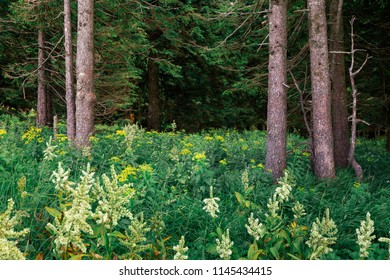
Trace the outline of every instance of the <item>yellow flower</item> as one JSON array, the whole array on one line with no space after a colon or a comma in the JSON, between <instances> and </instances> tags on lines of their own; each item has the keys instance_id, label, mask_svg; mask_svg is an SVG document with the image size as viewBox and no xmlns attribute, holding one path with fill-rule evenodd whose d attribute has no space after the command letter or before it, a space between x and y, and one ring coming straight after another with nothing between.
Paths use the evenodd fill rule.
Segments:
<instances>
[{"instance_id":1,"label":"yellow flower","mask_svg":"<svg viewBox=\"0 0 390 280\"><path fill-rule=\"evenodd\" d=\"M193 144L191 143L184 143L184 146L189 148L193 147Z\"/></svg>"},{"instance_id":2,"label":"yellow flower","mask_svg":"<svg viewBox=\"0 0 390 280\"><path fill-rule=\"evenodd\" d=\"M183 149L180 153L182 155L187 155L193 153L188 149L187 148Z\"/></svg>"},{"instance_id":3,"label":"yellow flower","mask_svg":"<svg viewBox=\"0 0 390 280\"><path fill-rule=\"evenodd\" d=\"M216 140L221 141L219 142L224 142L225 140L223 137L218 135L217 137L216 135Z\"/></svg>"},{"instance_id":4,"label":"yellow flower","mask_svg":"<svg viewBox=\"0 0 390 280\"><path fill-rule=\"evenodd\" d=\"M263 169L264 169L264 165L261 163L260 162L257 166L258 168Z\"/></svg>"},{"instance_id":5,"label":"yellow flower","mask_svg":"<svg viewBox=\"0 0 390 280\"><path fill-rule=\"evenodd\" d=\"M306 157L310 157L311 155L311 153L307 152L303 152L302 155Z\"/></svg>"},{"instance_id":6,"label":"yellow flower","mask_svg":"<svg viewBox=\"0 0 390 280\"><path fill-rule=\"evenodd\" d=\"M115 163L116 162L117 163L121 161L119 157L114 156L110 158L110 162L111 161Z\"/></svg>"},{"instance_id":7,"label":"yellow flower","mask_svg":"<svg viewBox=\"0 0 390 280\"><path fill-rule=\"evenodd\" d=\"M201 161L205 159L206 159L206 157L205 152L201 153L195 153L194 157L192 159L197 161Z\"/></svg>"},{"instance_id":8,"label":"yellow flower","mask_svg":"<svg viewBox=\"0 0 390 280\"><path fill-rule=\"evenodd\" d=\"M223 159L218 162L222 165L226 165L229 163L225 160L227 159Z\"/></svg>"},{"instance_id":9,"label":"yellow flower","mask_svg":"<svg viewBox=\"0 0 390 280\"><path fill-rule=\"evenodd\" d=\"M94 136L90 136L89 141L94 142L92 143L97 143L99 139L98 138Z\"/></svg>"},{"instance_id":10,"label":"yellow flower","mask_svg":"<svg viewBox=\"0 0 390 280\"><path fill-rule=\"evenodd\" d=\"M359 188L361 184L358 182L354 182L354 186L353 184L354 188L358 189Z\"/></svg>"},{"instance_id":11,"label":"yellow flower","mask_svg":"<svg viewBox=\"0 0 390 280\"><path fill-rule=\"evenodd\" d=\"M3 135L7 134L7 131L4 129L0 129L0 136Z\"/></svg>"},{"instance_id":12,"label":"yellow flower","mask_svg":"<svg viewBox=\"0 0 390 280\"><path fill-rule=\"evenodd\" d=\"M255 160L254 159L250 159L250 163L255 163Z\"/></svg>"},{"instance_id":13,"label":"yellow flower","mask_svg":"<svg viewBox=\"0 0 390 280\"><path fill-rule=\"evenodd\" d=\"M141 165L140 165L138 169L139 169L139 171L148 173L152 173L153 171L153 167L151 165L147 164L143 164Z\"/></svg>"},{"instance_id":14,"label":"yellow flower","mask_svg":"<svg viewBox=\"0 0 390 280\"><path fill-rule=\"evenodd\" d=\"M124 130L116 130L116 135L121 136L126 136L126 134Z\"/></svg>"},{"instance_id":15,"label":"yellow flower","mask_svg":"<svg viewBox=\"0 0 390 280\"><path fill-rule=\"evenodd\" d=\"M60 142L64 142L68 140L68 139L67 135L62 134L58 134L57 137L57 141Z\"/></svg>"},{"instance_id":16,"label":"yellow flower","mask_svg":"<svg viewBox=\"0 0 390 280\"><path fill-rule=\"evenodd\" d=\"M244 151L248 150L249 149L248 145L244 145L244 147L243 145L241 149Z\"/></svg>"},{"instance_id":17,"label":"yellow flower","mask_svg":"<svg viewBox=\"0 0 390 280\"><path fill-rule=\"evenodd\" d=\"M39 128L32 126L22 135L22 140L24 140L25 144L27 144L32 141L36 139L40 143L44 141L44 140L40 135L42 131L42 128Z\"/></svg>"},{"instance_id":18,"label":"yellow flower","mask_svg":"<svg viewBox=\"0 0 390 280\"><path fill-rule=\"evenodd\" d=\"M208 135L204 137L204 140L209 141L213 141L214 139L214 138Z\"/></svg>"},{"instance_id":19,"label":"yellow flower","mask_svg":"<svg viewBox=\"0 0 390 280\"><path fill-rule=\"evenodd\" d=\"M130 165L128 165L118 176L118 181L120 182L124 182L128 181L128 177L131 176L134 178L136 178L137 172L136 174L137 169L134 167Z\"/></svg>"}]
</instances>

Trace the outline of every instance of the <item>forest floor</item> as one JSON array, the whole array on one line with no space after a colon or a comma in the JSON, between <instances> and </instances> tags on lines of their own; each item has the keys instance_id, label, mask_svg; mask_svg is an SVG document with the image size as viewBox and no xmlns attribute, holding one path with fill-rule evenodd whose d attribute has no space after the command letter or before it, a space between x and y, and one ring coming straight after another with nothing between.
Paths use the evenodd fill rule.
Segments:
<instances>
[{"instance_id":1,"label":"forest floor","mask_svg":"<svg viewBox=\"0 0 390 280\"><path fill-rule=\"evenodd\" d=\"M52 130L36 128L28 121L22 121L12 117L2 116L0 120L0 225L0 239L14 249L14 255L1 255L6 258L47 259L174 259L187 257L193 259L389 259L390 215L390 153L386 152L384 141L359 139L355 158L363 166L364 176L363 182L357 182L352 169L339 170L334 180L317 180L310 170L310 155L304 144L306 140L292 133L288 138L288 170L277 185L273 184L272 175L264 168L266 133L261 131L210 130L189 134L182 131L150 132L135 126L96 126L96 133L91 139L91 148L80 150L70 147L66 135L65 124L59 124L59 133L54 140Z\"/></svg>"}]
</instances>

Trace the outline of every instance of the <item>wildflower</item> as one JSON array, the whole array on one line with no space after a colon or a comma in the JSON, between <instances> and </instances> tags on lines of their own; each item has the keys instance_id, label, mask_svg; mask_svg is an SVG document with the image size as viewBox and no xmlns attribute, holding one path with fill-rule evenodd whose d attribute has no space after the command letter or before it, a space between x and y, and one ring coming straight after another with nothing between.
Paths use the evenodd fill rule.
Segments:
<instances>
[{"instance_id":1,"label":"wildflower","mask_svg":"<svg viewBox=\"0 0 390 280\"><path fill-rule=\"evenodd\" d=\"M272 198L273 199L269 198L269 202L268 202L267 206L270 212L270 215L266 213L266 216L271 216L269 217L276 218L280 216L277 213L278 210L280 210L280 205L289 200L291 193L292 188L295 184L291 177L287 171L285 171L283 176L278 182L279 186L275 189L275 192Z\"/></svg>"},{"instance_id":2,"label":"wildflower","mask_svg":"<svg viewBox=\"0 0 390 280\"><path fill-rule=\"evenodd\" d=\"M184 149L180 152L180 155L188 155L192 153L189 149L186 148Z\"/></svg>"},{"instance_id":3,"label":"wildflower","mask_svg":"<svg viewBox=\"0 0 390 280\"><path fill-rule=\"evenodd\" d=\"M229 229L227 229L226 234L222 234L221 241L217 238L216 241L217 245L216 248L217 252L221 258L225 260L229 260L232 253L232 251L231 249L234 244L234 242L230 240L229 231Z\"/></svg>"},{"instance_id":4,"label":"wildflower","mask_svg":"<svg viewBox=\"0 0 390 280\"><path fill-rule=\"evenodd\" d=\"M46 144L47 148L44 151L44 161L52 161L58 155L54 154L54 151L57 146L53 145L52 144L52 139L51 135L48 142L46 142Z\"/></svg>"},{"instance_id":5,"label":"wildflower","mask_svg":"<svg viewBox=\"0 0 390 280\"><path fill-rule=\"evenodd\" d=\"M140 165L138 169L139 169L139 171L146 173L152 173L153 171L153 167L151 165L147 164L143 164L141 165Z\"/></svg>"},{"instance_id":6,"label":"wildflower","mask_svg":"<svg viewBox=\"0 0 390 280\"><path fill-rule=\"evenodd\" d=\"M240 148L244 151L245 151L249 149L249 146L247 145L245 145Z\"/></svg>"},{"instance_id":7,"label":"wildflower","mask_svg":"<svg viewBox=\"0 0 390 280\"><path fill-rule=\"evenodd\" d=\"M27 144L35 140L39 141L37 142L42 142L44 138L40 137L42 130L42 128L39 128L32 126L22 135L22 140L24 140L25 144Z\"/></svg>"},{"instance_id":8,"label":"wildflower","mask_svg":"<svg viewBox=\"0 0 390 280\"><path fill-rule=\"evenodd\" d=\"M249 234L257 240L258 240L264 236L266 228L264 227L262 223L259 223L259 219L258 218L254 219L254 217L253 213L251 213L249 218L248 219L248 224L245 225Z\"/></svg>"},{"instance_id":9,"label":"wildflower","mask_svg":"<svg viewBox=\"0 0 390 280\"><path fill-rule=\"evenodd\" d=\"M60 142L64 142L68 140L68 137L66 135L62 134L57 134L57 141Z\"/></svg>"},{"instance_id":10,"label":"wildflower","mask_svg":"<svg viewBox=\"0 0 390 280\"><path fill-rule=\"evenodd\" d=\"M87 220L94 215L91 211L91 204L92 200L89 194L92 187L95 182L93 172L91 172L90 165L88 164L86 171L82 171L81 181L76 188L69 188L70 208L64 211L61 220L56 216L54 220L54 224L50 223L47 224L47 229L51 231L56 238L53 240L56 246L55 251L59 254L65 254L70 247L85 253L87 250L82 238L82 233L86 233L93 234L93 231Z\"/></svg>"},{"instance_id":11,"label":"wildflower","mask_svg":"<svg viewBox=\"0 0 390 280\"><path fill-rule=\"evenodd\" d=\"M188 247L184 247L185 245L185 241L184 236L181 236L181 238L178 245L174 246L173 249L176 253L174 256L174 260L186 260L188 259L188 255L186 255L187 250L188 252Z\"/></svg>"},{"instance_id":12,"label":"wildflower","mask_svg":"<svg viewBox=\"0 0 390 280\"><path fill-rule=\"evenodd\" d=\"M114 156L110 158L110 161L115 163L119 163L121 161L119 157L115 156Z\"/></svg>"},{"instance_id":13,"label":"wildflower","mask_svg":"<svg viewBox=\"0 0 390 280\"><path fill-rule=\"evenodd\" d=\"M260 163L256 166L260 169L263 170L264 169L264 165L261 163Z\"/></svg>"},{"instance_id":14,"label":"wildflower","mask_svg":"<svg viewBox=\"0 0 390 280\"><path fill-rule=\"evenodd\" d=\"M126 182L128 180L129 176L133 176L131 177L136 178L137 172L136 174L137 169L134 167L130 165L127 165L123 171L118 175L118 181L121 182Z\"/></svg>"},{"instance_id":15,"label":"wildflower","mask_svg":"<svg viewBox=\"0 0 390 280\"><path fill-rule=\"evenodd\" d=\"M126 136L126 134L124 130L116 130L116 135L121 136Z\"/></svg>"},{"instance_id":16,"label":"wildflower","mask_svg":"<svg viewBox=\"0 0 390 280\"><path fill-rule=\"evenodd\" d=\"M245 169L243 173L242 174L241 178L242 186L243 184L245 190L247 190L249 187L249 174L248 169Z\"/></svg>"},{"instance_id":17,"label":"wildflower","mask_svg":"<svg viewBox=\"0 0 390 280\"><path fill-rule=\"evenodd\" d=\"M53 171L53 172L50 178L52 179L52 181L55 185L55 189L60 192L70 192L70 187L76 183L69 181L69 177L70 171L69 169L66 171L63 169L62 164L60 161L58 164L58 171Z\"/></svg>"},{"instance_id":18,"label":"wildflower","mask_svg":"<svg viewBox=\"0 0 390 280\"><path fill-rule=\"evenodd\" d=\"M311 153L307 152L303 152L302 155L306 157L310 157L311 155Z\"/></svg>"},{"instance_id":19,"label":"wildflower","mask_svg":"<svg viewBox=\"0 0 390 280\"><path fill-rule=\"evenodd\" d=\"M192 160L198 161L198 162L206 159L206 157L205 152L201 153L195 153L194 158L193 156Z\"/></svg>"},{"instance_id":20,"label":"wildflower","mask_svg":"<svg viewBox=\"0 0 390 280\"><path fill-rule=\"evenodd\" d=\"M374 222L370 219L370 215L369 211L366 215L366 220L361 222L360 228L356 229L356 231L358 239L356 243L359 245L360 249L360 254L359 254L361 258L367 258L369 254L368 250L371 245L371 241L375 238L375 235L372 235L374 231Z\"/></svg>"},{"instance_id":21,"label":"wildflower","mask_svg":"<svg viewBox=\"0 0 390 280\"><path fill-rule=\"evenodd\" d=\"M306 215L304 208L304 206L298 201L297 201L292 208L293 213L294 215L294 219L297 219L302 217Z\"/></svg>"},{"instance_id":22,"label":"wildflower","mask_svg":"<svg viewBox=\"0 0 390 280\"><path fill-rule=\"evenodd\" d=\"M144 222L143 214L141 212L141 216L133 219L129 227L130 235L126 234L126 240L119 239L120 243L128 249L127 253L121 256L122 258L134 260L141 260L142 258L140 254L144 251L150 248L150 246L142 244L147 240L145 236L150 230L147 226L146 222Z\"/></svg>"},{"instance_id":23,"label":"wildflower","mask_svg":"<svg viewBox=\"0 0 390 280\"><path fill-rule=\"evenodd\" d=\"M223 159L218 162L222 165L227 165L228 163L226 159Z\"/></svg>"},{"instance_id":24,"label":"wildflower","mask_svg":"<svg viewBox=\"0 0 390 280\"><path fill-rule=\"evenodd\" d=\"M204 140L209 141L213 141L214 139L214 138L208 135L204 137Z\"/></svg>"},{"instance_id":25,"label":"wildflower","mask_svg":"<svg viewBox=\"0 0 390 280\"><path fill-rule=\"evenodd\" d=\"M6 133L8 132L4 129L0 129L0 136L8 134Z\"/></svg>"},{"instance_id":26,"label":"wildflower","mask_svg":"<svg viewBox=\"0 0 390 280\"><path fill-rule=\"evenodd\" d=\"M96 184L94 189L96 198L98 199L98 205L93 216L95 219L97 224L102 224L108 229L110 229L118 224L118 221L122 218L126 217L132 219L133 217L130 211L128 210L127 205L130 199L134 197L136 191L133 189L131 184L126 184L122 186L118 186L118 179L117 175L113 166L111 166L111 180L104 173L102 176L103 182L103 186Z\"/></svg>"},{"instance_id":27,"label":"wildflower","mask_svg":"<svg viewBox=\"0 0 390 280\"><path fill-rule=\"evenodd\" d=\"M222 136L218 135L214 138L218 141L222 142L226 141L225 140Z\"/></svg>"},{"instance_id":28,"label":"wildflower","mask_svg":"<svg viewBox=\"0 0 390 280\"><path fill-rule=\"evenodd\" d=\"M353 187L357 189L359 189L361 184L358 182L354 182Z\"/></svg>"},{"instance_id":29,"label":"wildflower","mask_svg":"<svg viewBox=\"0 0 390 280\"><path fill-rule=\"evenodd\" d=\"M17 210L12 218L11 215L14 210L14 201L11 199L9 199L7 208L4 213L0 213L0 260L22 260L26 258L21 251L17 247L17 242L16 240L25 235L30 231L27 227L21 231L17 232L14 228L21 220L25 213ZM13 241L9 239L17 239Z\"/></svg>"},{"instance_id":30,"label":"wildflower","mask_svg":"<svg viewBox=\"0 0 390 280\"><path fill-rule=\"evenodd\" d=\"M194 146L192 143L184 143L184 146L188 148L190 148Z\"/></svg>"},{"instance_id":31,"label":"wildflower","mask_svg":"<svg viewBox=\"0 0 390 280\"><path fill-rule=\"evenodd\" d=\"M203 200L203 201L205 205L203 208L206 212L210 214L212 218L216 218L217 216L216 212L217 213L219 213L219 206L217 202L217 201L221 200L217 197L213 197L213 186L210 186L210 198L207 198Z\"/></svg>"},{"instance_id":32,"label":"wildflower","mask_svg":"<svg viewBox=\"0 0 390 280\"><path fill-rule=\"evenodd\" d=\"M388 247L389 251L388 250L389 255L388 257L390 260L390 238L381 237L377 240L384 243L387 243L389 248ZM389 233L390 235L390 232Z\"/></svg>"},{"instance_id":33,"label":"wildflower","mask_svg":"<svg viewBox=\"0 0 390 280\"><path fill-rule=\"evenodd\" d=\"M313 222L309 240L305 243L313 250L310 259L319 259L323 255L327 254L333 250L328 247L336 242L337 238L335 236L337 233L337 228L333 220L330 218L329 209L326 209L325 213L325 217L323 217L321 223L318 217L315 222Z\"/></svg>"}]
</instances>

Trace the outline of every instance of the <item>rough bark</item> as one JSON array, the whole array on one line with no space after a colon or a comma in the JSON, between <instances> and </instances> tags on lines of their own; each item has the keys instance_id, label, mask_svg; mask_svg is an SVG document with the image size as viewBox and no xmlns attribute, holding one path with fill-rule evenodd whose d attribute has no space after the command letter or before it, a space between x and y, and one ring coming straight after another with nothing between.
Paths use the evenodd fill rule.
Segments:
<instances>
[{"instance_id":1,"label":"rough bark","mask_svg":"<svg viewBox=\"0 0 390 280\"><path fill-rule=\"evenodd\" d=\"M283 172L286 167L286 141L287 119L287 31L286 11L287 9L285 0L270 0L269 28L269 62L268 69L269 73L268 82L267 128L266 166L266 168L271 170L273 175L274 179L280 178L283 174Z\"/></svg>"},{"instance_id":2,"label":"rough bark","mask_svg":"<svg viewBox=\"0 0 390 280\"><path fill-rule=\"evenodd\" d=\"M309 34L311 75L312 97L313 148L314 156L314 171L317 177L322 178L333 178L335 175L335 170L333 150L333 138L331 114L331 95L329 71L329 63L327 39L327 30L326 15L325 0L308 0L309 16Z\"/></svg>"},{"instance_id":3,"label":"rough bark","mask_svg":"<svg viewBox=\"0 0 390 280\"><path fill-rule=\"evenodd\" d=\"M149 103L148 108L148 129L156 130L160 130L160 121L161 111L160 107L159 84L159 66L155 61L153 57L149 57L148 60L148 99Z\"/></svg>"},{"instance_id":4,"label":"rough bark","mask_svg":"<svg viewBox=\"0 0 390 280\"><path fill-rule=\"evenodd\" d=\"M334 142L334 155L335 167L344 168L348 167L349 139L350 129L349 131L348 116L348 101L346 87L346 81L344 55L344 39L343 16L342 5L343 7L343 0L330 0L329 21L330 28L329 29L329 46L330 74L332 98L332 122Z\"/></svg>"},{"instance_id":5,"label":"rough bark","mask_svg":"<svg viewBox=\"0 0 390 280\"><path fill-rule=\"evenodd\" d=\"M78 0L78 16L77 45L76 68L77 82L76 105L76 144L79 146L89 146L89 139L93 132L94 126L94 107L96 99L94 91L94 59L93 55L94 43L93 37L94 19L94 4L93 0Z\"/></svg>"},{"instance_id":6,"label":"rough bark","mask_svg":"<svg viewBox=\"0 0 390 280\"><path fill-rule=\"evenodd\" d=\"M64 0L64 35L65 41L64 45L65 51L65 83L66 93L65 97L66 101L67 119L67 136L70 141L74 141L76 132L75 107L74 81L73 74L73 60L72 39L71 16L71 7L70 0Z\"/></svg>"},{"instance_id":7,"label":"rough bark","mask_svg":"<svg viewBox=\"0 0 390 280\"><path fill-rule=\"evenodd\" d=\"M45 35L41 26L38 30L38 76L37 109L37 126L45 126L47 123L47 103L46 84L45 61Z\"/></svg>"}]
</instances>

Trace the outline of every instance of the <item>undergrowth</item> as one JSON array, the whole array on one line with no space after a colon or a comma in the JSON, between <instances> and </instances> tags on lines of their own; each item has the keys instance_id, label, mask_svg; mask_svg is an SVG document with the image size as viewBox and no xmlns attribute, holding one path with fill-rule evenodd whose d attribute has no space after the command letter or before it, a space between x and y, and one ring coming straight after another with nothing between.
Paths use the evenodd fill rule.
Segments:
<instances>
[{"instance_id":1,"label":"undergrowth","mask_svg":"<svg viewBox=\"0 0 390 280\"><path fill-rule=\"evenodd\" d=\"M358 183L351 169L338 170L336 179L319 181L312 174L310 168L310 156L301 137L291 134L288 138L288 169L278 185L273 184L272 176L265 168L265 131L210 130L195 134L172 130L160 133L146 131L136 126L97 126L89 149L79 150L68 144L65 124L59 124L59 133L55 140L49 128L36 128L28 117L24 121L5 115L0 117L0 223L13 226L0 228L0 249L15 252L15 258L38 259L358 259L385 259L389 258L390 202L390 155L384 149L384 141L359 139L355 156L364 169L364 180ZM14 258L7 253L4 258Z\"/></svg>"}]
</instances>

